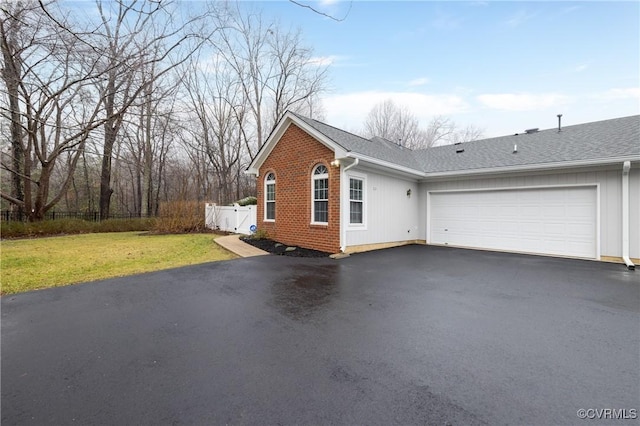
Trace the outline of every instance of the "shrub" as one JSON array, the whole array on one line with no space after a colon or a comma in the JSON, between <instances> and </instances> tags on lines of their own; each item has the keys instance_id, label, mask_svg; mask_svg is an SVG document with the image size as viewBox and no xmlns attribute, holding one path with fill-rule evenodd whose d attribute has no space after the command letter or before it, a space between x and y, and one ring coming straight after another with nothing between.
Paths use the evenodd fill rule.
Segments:
<instances>
[{"instance_id":1,"label":"shrub","mask_svg":"<svg viewBox=\"0 0 640 426\"><path fill-rule=\"evenodd\" d=\"M158 233L179 233L202 232L206 232L204 210L203 203L196 201L176 201L161 204L159 217L155 221L152 231Z\"/></svg>"},{"instance_id":2,"label":"shrub","mask_svg":"<svg viewBox=\"0 0 640 426\"><path fill-rule=\"evenodd\" d=\"M8 222L4 221L0 222L0 233L3 238L14 238L37 237L72 234L77 234L97 232L115 232L138 231L149 231L154 219L117 219L107 220L100 222L92 222L79 219L59 219L57 220L48 220L36 222L16 222L12 221Z\"/></svg>"},{"instance_id":3,"label":"shrub","mask_svg":"<svg viewBox=\"0 0 640 426\"><path fill-rule=\"evenodd\" d=\"M257 205L257 198L253 196L249 196L237 201L236 203L241 206L253 205Z\"/></svg>"},{"instance_id":4,"label":"shrub","mask_svg":"<svg viewBox=\"0 0 640 426\"><path fill-rule=\"evenodd\" d=\"M257 240L265 239L269 239L269 236L267 232L263 229L259 229L249 237L252 239Z\"/></svg>"}]
</instances>

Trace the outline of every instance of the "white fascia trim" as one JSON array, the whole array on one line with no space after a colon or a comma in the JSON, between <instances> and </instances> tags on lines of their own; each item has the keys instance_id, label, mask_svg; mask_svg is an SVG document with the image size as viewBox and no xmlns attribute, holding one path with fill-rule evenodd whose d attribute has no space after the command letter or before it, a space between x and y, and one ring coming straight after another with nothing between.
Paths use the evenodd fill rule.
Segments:
<instances>
[{"instance_id":1,"label":"white fascia trim","mask_svg":"<svg viewBox=\"0 0 640 426\"><path fill-rule=\"evenodd\" d=\"M343 156L347 158L358 159L362 161L406 174L412 175L417 178L423 178L427 175L424 172L390 162L378 159L364 155L352 152L347 152L345 156Z\"/></svg>"},{"instance_id":2,"label":"white fascia trim","mask_svg":"<svg viewBox=\"0 0 640 426\"><path fill-rule=\"evenodd\" d=\"M553 184L522 186L524 185L513 186L487 187L477 188L449 189L437 190L428 190L427 194L472 192L489 192L523 190L550 189L572 188L581 187L591 187L596 188L600 185L596 181L591 183L565 184Z\"/></svg>"},{"instance_id":3,"label":"white fascia trim","mask_svg":"<svg viewBox=\"0 0 640 426\"><path fill-rule=\"evenodd\" d=\"M299 127L328 148L334 152L334 158L346 157L347 151L326 136L304 122L288 111L283 117L245 172L247 174L258 176L259 169L289 126L292 123Z\"/></svg>"},{"instance_id":4,"label":"white fascia trim","mask_svg":"<svg viewBox=\"0 0 640 426\"><path fill-rule=\"evenodd\" d=\"M636 162L640 160L640 156L627 156L621 157L603 159L570 161L549 163L541 163L525 165L498 167L479 169L461 170L429 173L425 173L424 176L426 179L438 177L451 177L477 175L490 174L497 174L515 172L520 172L544 170L553 170L569 168L574 168L594 166L611 165L616 165L621 162L628 161Z\"/></svg>"}]
</instances>

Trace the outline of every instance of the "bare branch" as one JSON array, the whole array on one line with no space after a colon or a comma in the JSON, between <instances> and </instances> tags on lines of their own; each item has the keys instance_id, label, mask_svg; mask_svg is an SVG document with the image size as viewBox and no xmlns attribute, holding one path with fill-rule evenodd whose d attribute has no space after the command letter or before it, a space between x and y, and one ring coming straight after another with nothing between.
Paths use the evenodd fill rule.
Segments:
<instances>
[{"instance_id":1,"label":"bare branch","mask_svg":"<svg viewBox=\"0 0 640 426\"><path fill-rule=\"evenodd\" d=\"M352 1L349 2L349 8L346 13L342 18L337 18L333 16L318 10L311 6L310 5L301 3L295 0L288 0L292 3L298 6L309 9L313 12L331 19L335 21L340 22L344 21L348 16L351 10L352 5Z\"/></svg>"}]
</instances>

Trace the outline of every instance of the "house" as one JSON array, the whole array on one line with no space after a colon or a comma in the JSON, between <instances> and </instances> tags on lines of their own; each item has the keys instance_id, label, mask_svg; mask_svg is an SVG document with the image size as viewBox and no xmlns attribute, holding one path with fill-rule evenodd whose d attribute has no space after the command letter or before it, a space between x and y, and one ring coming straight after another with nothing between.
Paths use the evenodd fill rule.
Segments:
<instances>
[{"instance_id":1,"label":"house","mask_svg":"<svg viewBox=\"0 0 640 426\"><path fill-rule=\"evenodd\" d=\"M286 112L246 171L257 178L258 228L267 232L270 237L286 244L332 252L355 252L410 243L417 243L612 261L625 261L630 268L640 257L640 115L543 130L531 129L519 134L419 150L410 150L378 137L367 139L292 112Z\"/></svg>"}]
</instances>

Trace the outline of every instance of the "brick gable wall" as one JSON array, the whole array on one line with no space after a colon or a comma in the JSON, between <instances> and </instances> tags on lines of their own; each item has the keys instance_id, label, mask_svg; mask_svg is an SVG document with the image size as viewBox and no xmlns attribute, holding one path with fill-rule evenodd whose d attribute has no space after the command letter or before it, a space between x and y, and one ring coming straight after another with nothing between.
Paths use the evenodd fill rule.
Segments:
<instances>
[{"instance_id":1,"label":"brick gable wall","mask_svg":"<svg viewBox=\"0 0 640 426\"><path fill-rule=\"evenodd\" d=\"M259 170L259 176L257 182L257 215L258 229L266 231L271 238L285 244L335 253L339 251L340 239L340 208L339 204L340 180L339 168L333 167L329 164L334 158L334 152L292 123L285 132ZM325 164L329 172L329 214L328 225L311 225L312 170L319 163ZM276 222L264 222L265 178L270 171L276 175Z\"/></svg>"}]
</instances>

